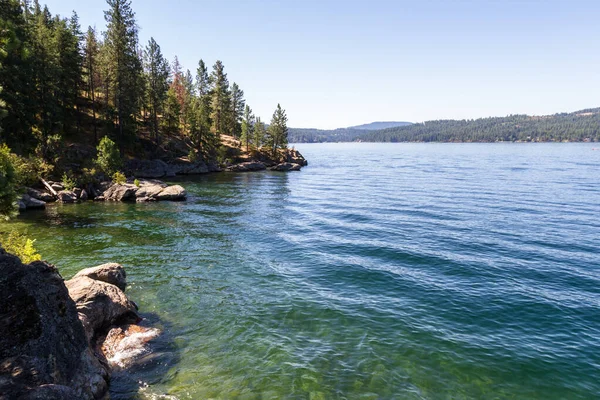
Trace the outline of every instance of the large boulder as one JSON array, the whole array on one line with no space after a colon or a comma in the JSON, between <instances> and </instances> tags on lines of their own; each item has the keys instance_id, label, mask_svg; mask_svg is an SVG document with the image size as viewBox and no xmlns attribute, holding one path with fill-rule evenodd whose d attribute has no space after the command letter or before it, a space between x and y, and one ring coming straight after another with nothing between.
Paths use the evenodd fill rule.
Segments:
<instances>
[{"instance_id":1,"label":"large boulder","mask_svg":"<svg viewBox=\"0 0 600 400\"><path fill-rule=\"evenodd\" d=\"M107 189L102 195L105 200L110 201L135 201L136 197L136 192L138 189L135 185L131 184L114 184Z\"/></svg>"},{"instance_id":2,"label":"large boulder","mask_svg":"<svg viewBox=\"0 0 600 400\"><path fill-rule=\"evenodd\" d=\"M27 194L32 198L46 202L46 203L51 202L55 200L54 196L49 193L32 188L27 188Z\"/></svg>"},{"instance_id":3,"label":"large boulder","mask_svg":"<svg viewBox=\"0 0 600 400\"><path fill-rule=\"evenodd\" d=\"M298 150L293 149L289 149L287 155L287 161L291 163L298 164L301 166L305 166L309 164L308 163L307 161Z\"/></svg>"},{"instance_id":4,"label":"large boulder","mask_svg":"<svg viewBox=\"0 0 600 400\"><path fill-rule=\"evenodd\" d=\"M45 208L46 204L45 202L32 197L28 194L24 194L21 200L25 206L26 209L41 209Z\"/></svg>"},{"instance_id":5,"label":"large boulder","mask_svg":"<svg viewBox=\"0 0 600 400\"><path fill-rule=\"evenodd\" d=\"M57 193L58 202L59 201L63 203L73 203L77 201L77 196L74 192L70 191L62 190Z\"/></svg>"},{"instance_id":6,"label":"large boulder","mask_svg":"<svg viewBox=\"0 0 600 400\"><path fill-rule=\"evenodd\" d=\"M66 288L62 278L52 265L42 262L35 262L29 265L22 264L19 259L0 251L0 399L95 399L104 397L108 388L108 371L93 354L82 325L78 318L77 309Z\"/></svg>"},{"instance_id":7,"label":"large boulder","mask_svg":"<svg viewBox=\"0 0 600 400\"><path fill-rule=\"evenodd\" d=\"M75 302L80 319L90 343L103 331L117 324L139 322L136 304L129 300L119 286L100 280L94 279L88 275L79 275L66 282L70 296ZM110 270L105 272L99 270L93 271L91 276L98 277L108 280L114 280L118 283L118 274L111 265L104 267Z\"/></svg>"},{"instance_id":8,"label":"large boulder","mask_svg":"<svg viewBox=\"0 0 600 400\"><path fill-rule=\"evenodd\" d=\"M107 283L115 286L124 291L126 287L126 273L124 268L120 264L114 263L109 263L84 269L78 272L72 279L83 277L87 277L91 279Z\"/></svg>"},{"instance_id":9,"label":"large boulder","mask_svg":"<svg viewBox=\"0 0 600 400\"><path fill-rule=\"evenodd\" d=\"M245 172L265 170L266 166L263 162L249 161L250 162L245 162L233 165L227 168L228 171L237 172Z\"/></svg>"},{"instance_id":10,"label":"large boulder","mask_svg":"<svg viewBox=\"0 0 600 400\"><path fill-rule=\"evenodd\" d=\"M164 188L156 197L157 200L163 200L178 201L185 200L187 196L186 190L182 186L178 185L174 185Z\"/></svg>"},{"instance_id":11,"label":"large boulder","mask_svg":"<svg viewBox=\"0 0 600 400\"><path fill-rule=\"evenodd\" d=\"M163 182L154 180L142 180L139 187L136 191L135 195L137 199L145 198L146 199L156 199L158 196L168 185Z\"/></svg>"},{"instance_id":12,"label":"large boulder","mask_svg":"<svg viewBox=\"0 0 600 400\"><path fill-rule=\"evenodd\" d=\"M287 163L281 163L277 165L270 168L270 170L275 171L285 172L288 171L300 171L302 166L300 164L285 162Z\"/></svg>"}]
</instances>

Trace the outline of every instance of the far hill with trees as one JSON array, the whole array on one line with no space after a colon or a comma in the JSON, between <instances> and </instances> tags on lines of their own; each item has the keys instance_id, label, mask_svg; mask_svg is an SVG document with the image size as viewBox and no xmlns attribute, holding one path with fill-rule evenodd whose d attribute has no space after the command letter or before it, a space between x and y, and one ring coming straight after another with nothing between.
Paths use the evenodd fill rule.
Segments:
<instances>
[{"instance_id":1,"label":"far hill with trees","mask_svg":"<svg viewBox=\"0 0 600 400\"><path fill-rule=\"evenodd\" d=\"M562 113L544 116L515 115L467 120L437 120L420 123L396 123L378 122L347 128L328 130L289 128L290 142L295 143L338 142L504 142L509 141L532 142L565 142L600 141L600 108L593 108L569 113ZM398 124L398 126L382 128L386 124Z\"/></svg>"},{"instance_id":2,"label":"far hill with trees","mask_svg":"<svg viewBox=\"0 0 600 400\"><path fill-rule=\"evenodd\" d=\"M407 126L412 124L411 122L393 121L383 121L379 122L374 122L366 124L355 126L350 127L347 129L362 130L377 130Z\"/></svg>"}]
</instances>

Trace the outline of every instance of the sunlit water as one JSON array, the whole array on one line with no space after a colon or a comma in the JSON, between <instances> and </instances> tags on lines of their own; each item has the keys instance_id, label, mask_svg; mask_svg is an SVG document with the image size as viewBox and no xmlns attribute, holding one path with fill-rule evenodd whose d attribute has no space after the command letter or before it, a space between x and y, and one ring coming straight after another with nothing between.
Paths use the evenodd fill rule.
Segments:
<instances>
[{"instance_id":1,"label":"sunlit water","mask_svg":"<svg viewBox=\"0 0 600 400\"><path fill-rule=\"evenodd\" d=\"M153 344L154 352L126 374L116 373L112 386L112 398L245 399L592 399L600 396L600 152L591 144L329 144L297 146L311 164L299 173L216 174L182 180L191 197L184 203L57 205L21 216L13 225L36 238L38 250L68 278L81 268L113 260L126 266L130 285L127 290L151 323L164 331Z\"/></svg>"}]
</instances>

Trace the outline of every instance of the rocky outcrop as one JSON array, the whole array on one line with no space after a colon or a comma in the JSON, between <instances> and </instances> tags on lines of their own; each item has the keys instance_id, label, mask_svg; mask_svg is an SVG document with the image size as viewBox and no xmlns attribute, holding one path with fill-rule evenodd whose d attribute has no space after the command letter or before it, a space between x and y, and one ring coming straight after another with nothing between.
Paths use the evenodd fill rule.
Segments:
<instances>
[{"instance_id":1,"label":"rocky outcrop","mask_svg":"<svg viewBox=\"0 0 600 400\"><path fill-rule=\"evenodd\" d=\"M287 172L288 171L300 171L302 167L300 164L285 162L287 163L281 163L277 165L270 168L269 169L273 171Z\"/></svg>"},{"instance_id":2,"label":"rocky outcrop","mask_svg":"<svg viewBox=\"0 0 600 400\"><path fill-rule=\"evenodd\" d=\"M95 198L96 201L135 201L139 202L152 201L181 201L187 199L187 193L183 187L179 185L174 185L170 186L161 181L153 180L143 180L139 182L139 186L132 184L114 184L104 191L102 195Z\"/></svg>"},{"instance_id":3,"label":"rocky outcrop","mask_svg":"<svg viewBox=\"0 0 600 400\"><path fill-rule=\"evenodd\" d=\"M53 195L49 193L35 189L31 188L27 188L27 194L32 198L42 201L46 203L55 201L55 199Z\"/></svg>"},{"instance_id":4,"label":"rocky outcrop","mask_svg":"<svg viewBox=\"0 0 600 400\"><path fill-rule=\"evenodd\" d=\"M245 172L265 170L266 169L266 165L262 162L251 161L249 162L245 162L233 165L227 168L227 171L236 172Z\"/></svg>"},{"instance_id":5,"label":"rocky outcrop","mask_svg":"<svg viewBox=\"0 0 600 400\"><path fill-rule=\"evenodd\" d=\"M97 200L116 201L135 201L136 197L136 192L138 189L135 185L131 184L114 184L104 191L101 197L97 198Z\"/></svg>"},{"instance_id":6,"label":"rocky outcrop","mask_svg":"<svg viewBox=\"0 0 600 400\"><path fill-rule=\"evenodd\" d=\"M0 342L0 398L13 399L100 399L107 393L109 372L94 355L78 316L75 304L71 298L60 275L52 265L42 262L35 262L29 265L24 265L15 257L0 251Z\"/></svg>"},{"instance_id":7,"label":"rocky outcrop","mask_svg":"<svg viewBox=\"0 0 600 400\"><path fill-rule=\"evenodd\" d=\"M126 368L149 351L148 342L159 335L159 329L134 324L139 320L136 305L122 292L126 285L125 269L119 264L107 264L83 270L65 283L54 266L40 261L25 266L16 257L6 254L0 248L0 346L0 399L95 399L106 398L112 368Z\"/></svg>"},{"instance_id":8,"label":"rocky outcrop","mask_svg":"<svg viewBox=\"0 0 600 400\"><path fill-rule=\"evenodd\" d=\"M287 153L287 161L291 163L297 164L301 166L307 166L308 164L307 160L302 156L298 150L294 149L289 149Z\"/></svg>"},{"instance_id":9,"label":"rocky outcrop","mask_svg":"<svg viewBox=\"0 0 600 400\"><path fill-rule=\"evenodd\" d=\"M203 162L193 162L183 159L177 159L170 163L165 162L157 159L153 160L144 160L132 159L127 161L125 168L129 175L136 176L137 178L154 179L169 177L174 177L178 175L203 174L207 173L220 171L219 167L214 164L207 164Z\"/></svg>"},{"instance_id":10,"label":"rocky outcrop","mask_svg":"<svg viewBox=\"0 0 600 400\"><path fill-rule=\"evenodd\" d=\"M136 305L128 299L124 292L116 285L105 281L113 281L123 287L125 286L125 270L119 265L110 264L98 267L92 271L81 275L77 275L65 283L71 298L75 301L79 318L83 325L88 340L92 343L99 333L105 331L113 325L121 323L133 323L139 321Z\"/></svg>"}]
</instances>

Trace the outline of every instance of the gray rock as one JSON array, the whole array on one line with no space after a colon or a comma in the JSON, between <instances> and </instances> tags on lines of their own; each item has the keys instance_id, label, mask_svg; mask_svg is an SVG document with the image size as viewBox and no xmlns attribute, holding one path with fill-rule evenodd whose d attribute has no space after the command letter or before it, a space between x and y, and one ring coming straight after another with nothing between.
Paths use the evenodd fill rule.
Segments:
<instances>
[{"instance_id":1,"label":"gray rock","mask_svg":"<svg viewBox=\"0 0 600 400\"><path fill-rule=\"evenodd\" d=\"M19 211L22 212L26 210L27 208L25 203L21 200L20 200L17 202Z\"/></svg>"},{"instance_id":2,"label":"gray rock","mask_svg":"<svg viewBox=\"0 0 600 400\"><path fill-rule=\"evenodd\" d=\"M32 197L25 193L22 197L21 202L25 205L26 209L41 209L45 208L46 204L44 201L39 200Z\"/></svg>"},{"instance_id":3,"label":"gray rock","mask_svg":"<svg viewBox=\"0 0 600 400\"><path fill-rule=\"evenodd\" d=\"M186 200L187 194L185 190L182 186L178 185L173 185L165 188L156 196L156 200L166 200L177 201Z\"/></svg>"},{"instance_id":4,"label":"gray rock","mask_svg":"<svg viewBox=\"0 0 600 400\"><path fill-rule=\"evenodd\" d=\"M77 197L75 193L71 191L67 191L63 190L57 193L58 201L62 202L63 203L73 203L77 201Z\"/></svg>"},{"instance_id":5,"label":"gray rock","mask_svg":"<svg viewBox=\"0 0 600 400\"><path fill-rule=\"evenodd\" d=\"M41 191L31 188L27 188L27 194L31 197L35 199L43 201L47 203L49 202L53 202L55 200L54 196L46 192Z\"/></svg>"},{"instance_id":6,"label":"gray rock","mask_svg":"<svg viewBox=\"0 0 600 400\"><path fill-rule=\"evenodd\" d=\"M108 201L135 201L136 197L136 192L138 189L135 185L131 184L114 184L106 190L103 194L104 199Z\"/></svg>"},{"instance_id":7,"label":"gray rock","mask_svg":"<svg viewBox=\"0 0 600 400\"><path fill-rule=\"evenodd\" d=\"M304 166L309 165L307 161L298 150L293 149L289 149L288 152L287 157L287 161L293 163L301 165L299 166Z\"/></svg>"},{"instance_id":8,"label":"gray rock","mask_svg":"<svg viewBox=\"0 0 600 400\"><path fill-rule=\"evenodd\" d=\"M238 164L233 165L227 168L228 171L237 172L244 172L266 170L266 165L261 162L257 162L251 161L249 162L245 162Z\"/></svg>"},{"instance_id":9,"label":"gray rock","mask_svg":"<svg viewBox=\"0 0 600 400\"><path fill-rule=\"evenodd\" d=\"M288 171L300 171L302 166L300 164L285 162L287 163L281 163L275 166L270 168L270 170L275 171L287 172Z\"/></svg>"},{"instance_id":10,"label":"gray rock","mask_svg":"<svg viewBox=\"0 0 600 400\"><path fill-rule=\"evenodd\" d=\"M84 330L79 320L75 304L69 295L62 278L52 265L42 262L35 262L29 265L23 265L16 257L0 253L0 336L0 399L97 399L106 395L108 387L108 369L102 366L91 350Z\"/></svg>"},{"instance_id":11,"label":"gray rock","mask_svg":"<svg viewBox=\"0 0 600 400\"><path fill-rule=\"evenodd\" d=\"M91 279L100 281L111 284L122 290L125 290L126 284L126 273L124 268L120 264L114 263L108 263L93 267L87 268L80 271L72 278L87 277Z\"/></svg>"},{"instance_id":12,"label":"gray rock","mask_svg":"<svg viewBox=\"0 0 600 400\"><path fill-rule=\"evenodd\" d=\"M93 279L87 276L78 276L66 282L70 297L75 301L80 320L82 323L88 339L92 343L94 339L100 331L104 330L117 323L124 322L137 322L139 318L135 304L127 298L123 291L115 285L98 280Z\"/></svg>"},{"instance_id":13,"label":"gray rock","mask_svg":"<svg viewBox=\"0 0 600 400\"><path fill-rule=\"evenodd\" d=\"M137 199L142 198L152 198L156 199L158 196L168 185L163 182L154 180L144 180L140 182L140 187L136 191L135 195Z\"/></svg>"}]
</instances>

